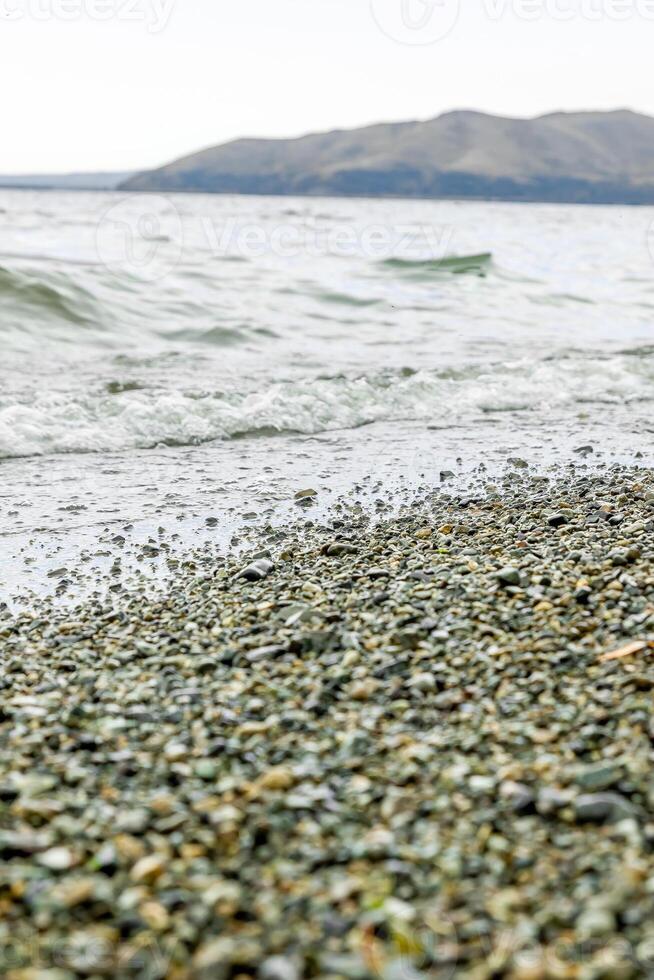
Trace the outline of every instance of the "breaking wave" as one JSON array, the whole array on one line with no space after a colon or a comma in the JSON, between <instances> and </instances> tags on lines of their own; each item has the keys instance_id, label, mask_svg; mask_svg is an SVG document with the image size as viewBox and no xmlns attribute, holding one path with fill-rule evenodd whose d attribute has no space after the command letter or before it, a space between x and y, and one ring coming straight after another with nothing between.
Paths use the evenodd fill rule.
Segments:
<instances>
[{"instance_id":1,"label":"breaking wave","mask_svg":"<svg viewBox=\"0 0 654 980\"><path fill-rule=\"evenodd\" d=\"M481 413L543 411L578 405L622 404L654 399L654 358L635 358L626 354L610 358L572 356L537 362L522 360L452 371L398 371L359 376L338 376L274 383L250 393L193 392L126 385L81 394L37 395L28 401L0 399L0 458L60 453L113 451L169 445L189 445L256 434L294 433L311 434L356 427L380 421L423 420L429 424L454 424L478 417Z\"/></svg>"}]
</instances>

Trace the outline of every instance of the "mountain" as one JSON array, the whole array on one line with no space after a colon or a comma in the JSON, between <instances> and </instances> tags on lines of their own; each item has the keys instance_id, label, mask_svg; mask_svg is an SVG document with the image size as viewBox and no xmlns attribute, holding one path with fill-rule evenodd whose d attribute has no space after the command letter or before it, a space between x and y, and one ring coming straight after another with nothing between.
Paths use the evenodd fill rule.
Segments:
<instances>
[{"instance_id":1,"label":"mountain","mask_svg":"<svg viewBox=\"0 0 654 980\"><path fill-rule=\"evenodd\" d=\"M290 195L389 196L429 198L461 198L596 203L654 203L654 118L624 110L608 112L554 113L531 119L504 118L473 111L452 111L431 120L375 125L353 130L314 134L294 139L240 139L181 158L161 168L136 175L123 183L121 189L133 191L167 191Z\"/></svg>"},{"instance_id":2,"label":"mountain","mask_svg":"<svg viewBox=\"0 0 654 980\"><path fill-rule=\"evenodd\" d=\"M9 189L33 189L90 190L113 190L133 176L133 172L123 172L119 173L81 173L50 175L14 175L0 176L0 188Z\"/></svg>"}]
</instances>

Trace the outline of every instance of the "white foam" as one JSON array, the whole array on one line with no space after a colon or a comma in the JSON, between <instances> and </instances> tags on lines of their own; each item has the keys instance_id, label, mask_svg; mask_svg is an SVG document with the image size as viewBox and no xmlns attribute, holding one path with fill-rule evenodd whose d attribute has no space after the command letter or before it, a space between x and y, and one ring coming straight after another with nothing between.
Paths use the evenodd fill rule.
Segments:
<instances>
[{"instance_id":1,"label":"white foam","mask_svg":"<svg viewBox=\"0 0 654 980\"><path fill-rule=\"evenodd\" d=\"M198 397L180 390L140 390L111 395L90 392L79 394L40 394L28 402L8 399L0 403L0 459L55 453L112 451L152 447L162 444L190 445L263 430L290 431L311 434L357 426L377 421L416 419L432 424L456 424L482 412L539 411L546 417L550 410L578 412L582 404L623 403L654 398L654 359L620 355L609 359L574 357L537 363L525 361L498 364L452 375L425 371L406 376L398 373L346 378L340 377L273 384L257 392L244 395Z\"/></svg>"}]
</instances>

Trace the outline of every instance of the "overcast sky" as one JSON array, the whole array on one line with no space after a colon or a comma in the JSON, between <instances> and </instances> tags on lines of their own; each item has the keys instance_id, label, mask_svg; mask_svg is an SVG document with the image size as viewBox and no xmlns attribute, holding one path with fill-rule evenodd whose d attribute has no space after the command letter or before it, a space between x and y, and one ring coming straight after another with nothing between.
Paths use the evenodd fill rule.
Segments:
<instances>
[{"instance_id":1,"label":"overcast sky","mask_svg":"<svg viewBox=\"0 0 654 980\"><path fill-rule=\"evenodd\" d=\"M629 107L654 114L651 55L654 48L654 0L462 0L457 16L456 0L0 0L0 77L2 96L1 173L146 168L209 145L244 135L283 136L381 121L431 117L451 108L477 108L496 113L523 116L558 109Z\"/></svg>"}]
</instances>

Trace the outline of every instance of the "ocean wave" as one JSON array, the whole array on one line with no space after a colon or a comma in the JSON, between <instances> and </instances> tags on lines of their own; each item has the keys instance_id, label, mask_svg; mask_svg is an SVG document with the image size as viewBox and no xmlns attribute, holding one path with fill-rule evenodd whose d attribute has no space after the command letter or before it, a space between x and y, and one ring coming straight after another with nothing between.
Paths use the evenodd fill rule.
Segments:
<instances>
[{"instance_id":1,"label":"ocean wave","mask_svg":"<svg viewBox=\"0 0 654 980\"><path fill-rule=\"evenodd\" d=\"M35 395L29 399L0 401L0 459L55 453L114 451L169 445L189 445L256 434L292 432L306 434L353 428L380 421L424 420L426 424L449 425L478 417L480 413L541 411L591 404L621 404L654 399L654 359L619 356L611 358L575 357L537 362L522 360L452 371L403 370L360 376L338 376L274 383L248 394L204 393L113 385L111 393L106 390L66 395Z\"/></svg>"},{"instance_id":2,"label":"ocean wave","mask_svg":"<svg viewBox=\"0 0 654 980\"><path fill-rule=\"evenodd\" d=\"M413 259L397 257L385 259L380 262L383 267L395 270L402 273L421 276L439 274L462 274L473 273L479 275L485 274L492 262L492 252L458 256L454 255L437 258Z\"/></svg>"},{"instance_id":3,"label":"ocean wave","mask_svg":"<svg viewBox=\"0 0 654 980\"><path fill-rule=\"evenodd\" d=\"M92 296L70 278L60 275L55 277L52 273L36 276L25 271L0 266L0 309L10 307L18 312L22 311L32 316L36 313L47 316L53 316L78 326L86 325L96 319L97 313ZM3 323L0 319L0 330Z\"/></svg>"}]
</instances>

